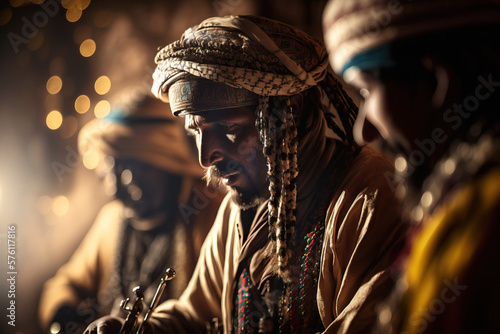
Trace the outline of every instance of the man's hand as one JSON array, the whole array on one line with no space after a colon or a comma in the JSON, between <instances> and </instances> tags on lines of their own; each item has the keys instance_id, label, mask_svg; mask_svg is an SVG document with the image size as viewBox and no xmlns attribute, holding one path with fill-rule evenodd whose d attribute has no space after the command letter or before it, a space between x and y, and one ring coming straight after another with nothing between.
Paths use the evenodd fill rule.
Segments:
<instances>
[{"instance_id":1,"label":"man's hand","mask_svg":"<svg viewBox=\"0 0 500 334\"><path fill-rule=\"evenodd\" d=\"M118 317L109 316L105 316L91 323L84 332L83 334L119 334L121 328L125 320Z\"/></svg>"}]
</instances>

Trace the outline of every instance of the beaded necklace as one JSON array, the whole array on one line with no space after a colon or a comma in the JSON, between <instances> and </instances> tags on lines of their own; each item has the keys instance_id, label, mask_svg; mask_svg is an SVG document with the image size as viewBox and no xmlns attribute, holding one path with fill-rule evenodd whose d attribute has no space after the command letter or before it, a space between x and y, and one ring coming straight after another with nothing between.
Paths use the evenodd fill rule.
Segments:
<instances>
[{"instance_id":1,"label":"beaded necklace","mask_svg":"<svg viewBox=\"0 0 500 334\"><path fill-rule=\"evenodd\" d=\"M262 292L252 284L247 264L242 265L238 273L234 297L234 315L233 328L235 333L315 333L324 330L317 307L316 295L324 234L326 212L333 196L348 169L348 165L352 160L353 154L339 145L329 169L327 168L318 182L319 186L312 199L313 207L311 215L299 226L295 244L297 246L293 252L291 260L296 264L291 266L292 280L286 284L276 275L267 280ZM273 296L277 291L281 291L280 296ZM274 298L274 302L268 302Z\"/></svg>"}]
</instances>

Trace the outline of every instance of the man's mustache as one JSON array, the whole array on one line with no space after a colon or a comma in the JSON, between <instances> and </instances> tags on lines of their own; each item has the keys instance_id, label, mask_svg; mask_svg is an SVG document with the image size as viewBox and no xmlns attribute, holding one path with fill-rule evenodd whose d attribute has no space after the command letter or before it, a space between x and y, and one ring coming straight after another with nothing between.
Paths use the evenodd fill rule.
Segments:
<instances>
[{"instance_id":1,"label":"man's mustache","mask_svg":"<svg viewBox=\"0 0 500 334\"><path fill-rule=\"evenodd\" d=\"M225 187L221 179L226 175L231 174L235 172L242 172L243 168L240 164L235 161L220 161L209 167L205 169L205 174L204 178L207 182L207 185L210 185L218 187Z\"/></svg>"}]
</instances>

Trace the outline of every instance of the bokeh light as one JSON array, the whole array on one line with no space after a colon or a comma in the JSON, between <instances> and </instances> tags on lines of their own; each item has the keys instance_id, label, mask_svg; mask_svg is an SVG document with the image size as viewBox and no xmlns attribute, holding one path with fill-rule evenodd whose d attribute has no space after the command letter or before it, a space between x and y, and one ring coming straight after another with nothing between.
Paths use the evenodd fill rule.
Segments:
<instances>
[{"instance_id":1,"label":"bokeh light","mask_svg":"<svg viewBox=\"0 0 500 334\"><path fill-rule=\"evenodd\" d=\"M77 0L61 0L61 5L66 9L70 9L76 6Z\"/></svg>"},{"instance_id":2,"label":"bokeh light","mask_svg":"<svg viewBox=\"0 0 500 334\"><path fill-rule=\"evenodd\" d=\"M83 164L87 169L91 170L96 168L99 162L99 155L97 151L95 150L88 150L83 156L82 161L83 159Z\"/></svg>"},{"instance_id":3,"label":"bokeh light","mask_svg":"<svg viewBox=\"0 0 500 334\"><path fill-rule=\"evenodd\" d=\"M66 19L70 22L74 22L78 21L81 17L82 15L82 11L76 6L73 7L67 10L66 15Z\"/></svg>"},{"instance_id":4,"label":"bokeh light","mask_svg":"<svg viewBox=\"0 0 500 334\"><path fill-rule=\"evenodd\" d=\"M37 204L37 206L38 212L44 215L46 215L50 213L52 206L52 199L48 196L42 196L38 199Z\"/></svg>"},{"instance_id":5,"label":"bokeh light","mask_svg":"<svg viewBox=\"0 0 500 334\"><path fill-rule=\"evenodd\" d=\"M95 53L96 49L96 43L91 39L87 39L81 43L80 48L80 52L83 57L89 57L93 55Z\"/></svg>"},{"instance_id":6,"label":"bokeh light","mask_svg":"<svg viewBox=\"0 0 500 334\"><path fill-rule=\"evenodd\" d=\"M109 102L107 100L103 100L99 102L98 102L94 108L94 115L98 118L103 118L107 116L110 112L111 107Z\"/></svg>"},{"instance_id":7,"label":"bokeh light","mask_svg":"<svg viewBox=\"0 0 500 334\"><path fill-rule=\"evenodd\" d=\"M11 19L12 17L12 10L9 8L5 8L1 10L0 11L0 26L6 25Z\"/></svg>"},{"instance_id":8,"label":"bokeh light","mask_svg":"<svg viewBox=\"0 0 500 334\"><path fill-rule=\"evenodd\" d=\"M30 39L27 45L27 48L31 51L35 51L39 49L42 45L44 40L44 37L43 32L40 31L34 35L34 37Z\"/></svg>"},{"instance_id":9,"label":"bokeh light","mask_svg":"<svg viewBox=\"0 0 500 334\"><path fill-rule=\"evenodd\" d=\"M52 203L52 210L56 216L62 216L66 215L69 210L69 202L67 197L62 195L60 195L55 198Z\"/></svg>"},{"instance_id":10,"label":"bokeh light","mask_svg":"<svg viewBox=\"0 0 500 334\"><path fill-rule=\"evenodd\" d=\"M75 101L75 111L76 109L77 113L82 114L86 113L89 110L90 106L90 98L85 95L79 95Z\"/></svg>"},{"instance_id":11,"label":"bokeh light","mask_svg":"<svg viewBox=\"0 0 500 334\"><path fill-rule=\"evenodd\" d=\"M110 79L106 76L105 75L100 77L95 81L95 83L94 87L96 92L100 95L103 95L110 91L111 86L111 82Z\"/></svg>"},{"instance_id":12,"label":"bokeh light","mask_svg":"<svg viewBox=\"0 0 500 334\"><path fill-rule=\"evenodd\" d=\"M24 4L25 0L9 0L9 4L13 7L19 7Z\"/></svg>"},{"instance_id":13,"label":"bokeh light","mask_svg":"<svg viewBox=\"0 0 500 334\"><path fill-rule=\"evenodd\" d=\"M132 170L126 169L121 173L121 182L123 185L127 185L131 183L133 178L133 175L131 171Z\"/></svg>"},{"instance_id":14,"label":"bokeh light","mask_svg":"<svg viewBox=\"0 0 500 334\"><path fill-rule=\"evenodd\" d=\"M90 5L91 0L81 0L77 1L77 4L76 4L79 9L83 11L84 10Z\"/></svg>"},{"instance_id":15,"label":"bokeh light","mask_svg":"<svg viewBox=\"0 0 500 334\"><path fill-rule=\"evenodd\" d=\"M50 77L47 82L46 87L47 91L51 94L57 94L62 88L62 80L59 76L55 75L55 76Z\"/></svg>"},{"instance_id":16,"label":"bokeh light","mask_svg":"<svg viewBox=\"0 0 500 334\"><path fill-rule=\"evenodd\" d=\"M60 112L56 110L53 110L47 115L46 120L47 127L52 130L56 130L57 129L61 126L63 119L63 118Z\"/></svg>"}]
</instances>

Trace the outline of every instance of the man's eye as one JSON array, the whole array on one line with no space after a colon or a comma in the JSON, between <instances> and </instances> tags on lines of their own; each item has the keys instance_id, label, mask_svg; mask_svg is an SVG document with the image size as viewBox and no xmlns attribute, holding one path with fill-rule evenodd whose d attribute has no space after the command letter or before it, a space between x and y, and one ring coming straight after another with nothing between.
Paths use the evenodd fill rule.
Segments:
<instances>
[{"instance_id":1,"label":"man's eye","mask_svg":"<svg viewBox=\"0 0 500 334\"><path fill-rule=\"evenodd\" d=\"M221 125L224 129L226 132L233 133L237 131L239 127L237 124L231 124L221 123Z\"/></svg>"}]
</instances>

